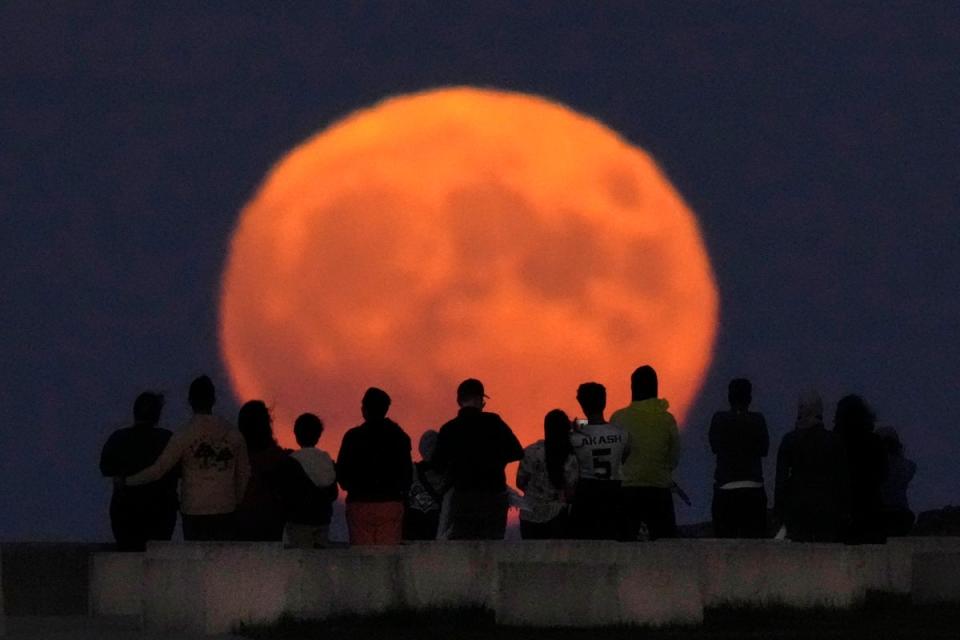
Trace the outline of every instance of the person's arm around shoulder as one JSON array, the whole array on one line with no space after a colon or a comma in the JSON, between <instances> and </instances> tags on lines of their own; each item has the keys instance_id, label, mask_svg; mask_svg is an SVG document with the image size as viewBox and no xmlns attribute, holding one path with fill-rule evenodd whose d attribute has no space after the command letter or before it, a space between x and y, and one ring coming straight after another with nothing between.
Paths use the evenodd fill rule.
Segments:
<instances>
[{"instance_id":1,"label":"person's arm around shoulder","mask_svg":"<svg viewBox=\"0 0 960 640\"><path fill-rule=\"evenodd\" d=\"M126 477L123 483L128 486L136 486L146 484L158 480L176 466L180 461L186 441L182 433L176 433L171 438L158 459L150 466L136 474Z\"/></svg>"}]
</instances>

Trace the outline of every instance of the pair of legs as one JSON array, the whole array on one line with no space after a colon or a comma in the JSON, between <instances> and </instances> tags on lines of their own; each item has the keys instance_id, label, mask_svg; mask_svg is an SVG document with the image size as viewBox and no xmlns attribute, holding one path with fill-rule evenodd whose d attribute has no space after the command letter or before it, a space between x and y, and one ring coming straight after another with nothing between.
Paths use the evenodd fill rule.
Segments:
<instances>
[{"instance_id":1,"label":"pair of legs","mask_svg":"<svg viewBox=\"0 0 960 640\"><path fill-rule=\"evenodd\" d=\"M177 513L176 507L158 505L153 502L144 502L126 501L115 498L111 501L110 510L111 528L120 551L144 551L147 540L170 540L175 528Z\"/></svg>"},{"instance_id":2,"label":"pair of legs","mask_svg":"<svg viewBox=\"0 0 960 640\"><path fill-rule=\"evenodd\" d=\"M767 496L764 488L750 488L726 489L715 488L712 507L712 514L714 533L716 538L762 538L767 536Z\"/></svg>"},{"instance_id":3,"label":"pair of legs","mask_svg":"<svg viewBox=\"0 0 960 640\"><path fill-rule=\"evenodd\" d=\"M401 543L404 506L402 502L369 502L347 501L345 512L351 546L373 545L393 545Z\"/></svg>"},{"instance_id":4,"label":"pair of legs","mask_svg":"<svg viewBox=\"0 0 960 640\"><path fill-rule=\"evenodd\" d=\"M581 479L577 486L571 513L570 532L572 537L579 539L615 540L618 536L618 511L621 501L621 486L619 481L608 480Z\"/></svg>"},{"instance_id":5,"label":"pair of legs","mask_svg":"<svg viewBox=\"0 0 960 640\"><path fill-rule=\"evenodd\" d=\"M524 520L521 516L520 523L521 536L523 540L543 539L565 539L569 537L569 517L567 511L565 510L554 518L546 522L531 522Z\"/></svg>"},{"instance_id":6,"label":"pair of legs","mask_svg":"<svg viewBox=\"0 0 960 640\"><path fill-rule=\"evenodd\" d=\"M313 525L288 522L285 527L284 536L286 545L291 548L323 548L328 546L329 538L329 525Z\"/></svg>"},{"instance_id":7,"label":"pair of legs","mask_svg":"<svg viewBox=\"0 0 960 640\"><path fill-rule=\"evenodd\" d=\"M619 528L619 540L624 541L635 541L641 538L641 529L645 525L648 538L652 540L660 538L672 538L677 536L677 531L672 492L670 488L652 487L623 487L621 494L621 502Z\"/></svg>"},{"instance_id":8,"label":"pair of legs","mask_svg":"<svg viewBox=\"0 0 960 640\"><path fill-rule=\"evenodd\" d=\"M182 514L182 520L184 540L189 541L224 541L237 539L235 514L231 512L224 514L198 515Z\"/></svg>"},{"instance_id":9,"label":"pair of legs","mask_svg":"<svg viewBox=\"0 0 960 640\"><path fill-rule=\"evenodd\" d=\"M505 534L508 505L508 497L506 492L467 491L454 489L449 500L449 523L450 527L449 540L476 540L481 539L502 540Z\"/></svg>"}]
</instances>

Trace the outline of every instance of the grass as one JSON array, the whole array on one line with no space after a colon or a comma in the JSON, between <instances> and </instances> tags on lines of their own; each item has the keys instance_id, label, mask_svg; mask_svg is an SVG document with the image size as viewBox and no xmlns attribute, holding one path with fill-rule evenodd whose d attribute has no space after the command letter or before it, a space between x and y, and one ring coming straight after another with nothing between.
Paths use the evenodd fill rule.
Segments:
<instances>
[{"instance_id":1,"label":"grass","mask_svg":"<svg viewBox=\"0 0 960 640\"><path fill-rule=\"evenodd\" d=\"M325 640L376 640L383 637L392 640L594 640L680 640L762 638L789 640L805 638L876 640L907 638L955 639L960 637L960 605L915 606L910 603L909 598L872 593L861 605L850 609L800 609L783 606L748 607L728 606L706 609L702 626L651 628L621 626L585 629L537 629L497 626L492 611L484 609L441 609L422 612L396 612L374 616L341 616L320 621L285 618L271 625L247 625L236 630L239 634L255 640L304 640L321 638Z\"/></svg>"}]
</instances>

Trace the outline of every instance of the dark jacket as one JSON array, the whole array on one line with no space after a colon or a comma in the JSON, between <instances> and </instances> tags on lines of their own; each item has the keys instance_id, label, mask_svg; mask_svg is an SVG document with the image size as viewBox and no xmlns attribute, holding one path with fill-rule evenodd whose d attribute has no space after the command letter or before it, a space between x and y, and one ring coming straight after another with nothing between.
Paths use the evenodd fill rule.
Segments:
<instances>
[{"instance_id":1,"label":"dark jacket","mask_svg":"<svg viewBox=\"0 0 960 640\"><path fill-rule=\"evenodd\" d=\"M287 522L313 526L329 525L332 514L332 503L338 498L338 487L336 482L325 486L316 486L298 461L288 456L279 469L279 478Z\"/></svg>"},{"instance_id":2,"label":"dark jacket","mask_svg":"<svg viewBox=\"0 0 960 640\"><path fill-rule=\"evenodd\" d=\"M374 422L369 421L347 431L343 439L337 459L337 481L347 493L346 502L404 502L412 479L411 440L402 428L390 419Z\"/></svg>"},{"instance_id":3,"label":"dark jacket","mask_svg":"<svg viewBox=\"0 0 960 640\"><path fill-rule=\"evenodd\" d=\"M146 425L137 425L118 430L109 437L102 450L100 461L100 470L103 475L109 477L124 477L132 475L152 465L163 451L173 434L169 430ZM158 481L139 486L127 487L115 487L112 502L116 508L135 504L150 504L157 508L174 511L178 508L177 487L179 468L174 468Z\"/></svg>"},{"instance_id":4,"label":"dark jacket","mask_svg":"<svg viewBox=\"0 0 960 640\"><path fill-rule=\"evenodd\" d=\"M432 461L437 469L447 474L454 488L463 491L478 491L501 492L506 489L505 466L509 463L523 458L523 448L510 428L497 414L485 412L473 407L462 407L456 417L441 427Z\"/></svg>"},{"instance_id":5,"label":"dark jacket","mask_svg":"<svg viewBox=\"0 0 960 640\"><path fill-rule=\"evenodd\" d=\"M236 522L239 538L246 540L280 540L282 536L285 516L281 490L281 470L289 458L289 451L275 444L259 451L249 451L251 475L241 502L237 507Z\"/></svg>"},{"instance_id":6,"label":"dark jacket","mask_svg":"<svg viewBox=\"0 0 960 640\"><path fill-rule=\"evenodd\" d=\"M843 524L849 517L849 483L845 450L840 439L821 425L793 430L784 436L778 451L775 494L775 510L777 515L787 526L788 534L793 539L827 541L835 541L841 533Z\"/></svg>"},{"instance_id":7,"label":"dark jacket","mask_svg":"<svg viewBox=\"0 0 960 640\"><path fill-rule=\"evenodd\" d=\"M709 432L709 438L712 451L717 457L717 464L715 472L715 482L718 487L730 482L741 481L763 482L762 458L768 454L769 446L769 436L765 420L762 414L753 412L728 411L714 413Z\"/></svg>"}]
</instances>

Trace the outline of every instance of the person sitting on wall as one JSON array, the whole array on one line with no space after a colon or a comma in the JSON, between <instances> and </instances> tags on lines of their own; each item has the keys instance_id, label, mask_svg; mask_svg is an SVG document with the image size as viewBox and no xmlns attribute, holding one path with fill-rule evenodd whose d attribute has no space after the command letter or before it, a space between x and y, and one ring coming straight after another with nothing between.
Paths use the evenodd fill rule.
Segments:
<instances>
[{"instance_id":1,"label":"person sitting on wall","mask_svg":"<svg viewBox=\"0 0 960 640\"><path fill-rule=\"evenodd\" d=\"M752 385L748 379L738 378L729 382L728 395L730 410L715 413L711 422L709 437L711 448L717 459L712 512L714 535L719 538L759 538L767 535L767 496L764 488L762 460L769 451L769 435L763 414L749 411L752 398Z\"/></svg>"},{"instance_id":2,"label":"person sitting on wall","mask_svg":"<svg viewBox=\"0 0 960 640\"><path fill-rule=\"evenodd\" d=\"M459 384L457 391L457 401L460 408L457 416L440 428L433 460L436 468L445 474L452 486L452 492L445 497L444 504L445 518L449 519L449 539L503 539L506 528L508 504L505 470L506 465L523 458L523 449L510 427L497 414L484 411L486 395L481 381L470 377Z\"/></svg>"},{"instance_id":3,"label":"person sitting on wall","mask_svg":"<svg viewBox=\"0 0 960 640\"><path fill-rule=\"evenodd\" d=\"M184 540L229 540L236 537L235 511L245 491L250 472L249 462L245 442L238 430L225 420L212 414L216 398L215 387L208 376L200 376L191 383L188 398L194 414L186 426L171 437L163 452L154 464L140 472L117 480L121 485L136 486L156 481L179 465L181 473L180 486L180 498Z\"/></svg>"},{"instance_id":4,"label":"person sitting on wall","mask_svg":"<svg viewBox=\"0 0 960 640\"><path fill-rule=\"evenodd\" d=\"M562 410L556 409L546 414L544 421L544 438L525 448L524 455L517 472L517 487L524 492L520 516L521 538L526 539L560 539L569 537L569 506L575 494L579 473L579 465L571 445L571 420Z\"/></svg>"},{"instance_id":5,"label":"person sitting on wall","mask_svg":"<svg viewBox=\"0 0 960 640\"><path fill-rule=\"evenodd\" d=\"M137 487L115 486L110 504L111 526L119 551L145 551L146 540L170 540L175 527L178 507L177 488L179 469L173 468L157 481ZM157 427L165 400L161 394L143 391L136 399L133 408L134 424L111 434L101 451L100 470L105 477L121 477L134 474L152 465L160 456L173 434L169 430Z\"/></svg>"},{"instance_id":6,"label":"person sitting on wall","mask_svg":"<svg viewBox=\"0 0 960 640\"><path fill-rule=\"evenodd\" d=\"M346 432L337 459L338 484L346 491L346 517L351 545L372 545L397 544L401 541L404 506L412 475L411 443L409 437L398 424L386 417L392 400L382 389L372 387L367 390L362 399L361 410L364 422Z\"/></svg>"}]
</instances>

